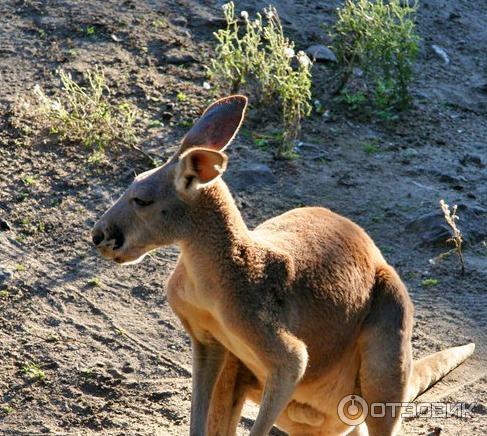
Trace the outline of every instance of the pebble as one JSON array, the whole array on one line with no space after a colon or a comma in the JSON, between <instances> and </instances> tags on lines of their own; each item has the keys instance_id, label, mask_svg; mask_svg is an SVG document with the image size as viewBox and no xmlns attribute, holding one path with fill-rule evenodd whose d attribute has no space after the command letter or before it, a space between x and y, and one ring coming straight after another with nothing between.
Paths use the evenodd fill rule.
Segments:
<instances>
[{"instance_id":1,"label":"pebble","mask_svg":"<svg viewBox=\"0 0 487 436\"><path fill-rule=\"evenodd\" d=\"M174 65L181 65L191 63L195 63L199 61L193 56L189 54L183 54L181 55L174 55L166 56L164 60L165 60L166 63Z\"/></svg>"},{"instance_id":2,"label":"pebble","mask_svg":"<svg viewBox=\"0 0 487 436\"><path fill-rule=\"evenodd\" d=\"M332 50L327 47L323 45L319 44L320 45L313 45L309 47L305 50L306 54L315 62L337 62L336 56Z\"/></svg>"},{"instance_id":3,"label":"pebble","mask_svg":"<svg viewBox=\"0 0 487 436\"><path fill-rule=\"evenodd\" d=\"M156 391L150 393L149 396L152 401L162 401L166 400L172 396L174 395L174 393L170 391Z\"/></svg>"},{"instance_id":4,"label":"pebble","mask_svg":"<svg viewBox=\"0 0 487 436\"><path fill-rule=\"evenodd\" d=\"M444 218L443 213L434 211L420 216L407 223L405 227L407 231L417 233L422 242L429 244L444 244L451 236L451 231Z\"/></svg>"},{"instance_id":5,"label":"pebble","mask_svg":"<svg viewBox=\"0 0 487 436\"><path fill-rule=\"evenodd\" d=\"M108 368L107 371L112 377L116 379L120 379L125 378L125 375L121 373L121 372L114 368Z\"/></svg>"},{"instance_id":6,"label":"pebble","mask_svg":"<svg viewBox=\"0 0 487 436\"><path fill-rule=\"evenodd\" d=\"M5 267L1 265L0 266L0 284L7 282L12 279L13 275L13 272Z\"/></svg>"},{"instance_id":7,"label":"pebble","mask_svg":"<svg viewBox=\"0 0 487 436\"><path fill-rule=\"evenodd\" d=\"M238 190L241 189L247 189L251 187L262 187L268 185L275 184L277 180L271 169L267 165L259 163L252 163L228 176L228 180L232 187Z\"/></svg>"},{"instance_id":8,"label":"pebble","mask_svg":"<svg viewBox=\"0 0 487 436\"><path fill-rule=\"evenodd\" d=\"M188 22L186 18L182 16L177 16L179 17L175 17L170 20L173 25L179 26L186 27L188 23Z\"/></svg>"},{"instance_id":9,"label":"pebble","mask_svg":"<svg viewBox=\"0 0 487 436\"><path fill-rule=\"evenodd\" d=\"M363 70L361 68L357 67L353 67L352 72L355 77L362 77L364 74Z\"/></svg>"},{"instance_id":10,"label":"pebble","mask_svg":"<svg viewBox=\"0 0 487 436\"><path fill-rule=\"evenodd\" d=\"M173 113L168 111L164 111L161 115L162 119L167 121L171 119L173 117Z\"/></svg>"},{"instance_id":11,"label":"pebble","mask_svg":"<svg viewBox=\"0 0 487 436\"><path fill-rule=\"evenodd\" d=\"M125 362L124 366L122 367L122 371L127 374L132 373L135 371L134 367L132 366L130 362Z\"/></svg>"},{"instance_id":12,"label":"pebble","mask_svg":"<svg viewBox=\"0 0 487 436\"><path fill-rule=\"evenodd\" d=\"M445 245L452 234L451 230L445 219L444 215L441 210L436 210L412 219L406 224L405 229L409 232L416 233L424 244L437 245ZM475 243L484 239L487 235L487 229L484 224L487 214L487 210L479 206L463 204L458 204L457 213L459 217L458 226L463 236L465 243Z\"/></svg>"},{"instance_id":13,"label":"pebble","mask_svg":"<svg viewBox=\"0 0 487 436\"><path fill-rule=\"evenodd\" d=\"M447 174L441 174L439 177L439 181L445 183L455 184L460 185L467 182L467 179L463 176L454 176Z\"/></svg>"},{"instance_id":14,"label":"pebble","mask_svg":"<svg viewBox=\"0 0 487 436\"><path fill-rule=\"evenodd\" d=\"M8 221L4 219L0 218L0 231L7 231L11 230L11 227Z\"/></svg>"},{"instance_id":15,"label":"pebble","mask_svg":"<svg viewBox=\"0 0 487 436\"><path fill-rule=\"evenodd\" d=\"M444 62L445 65L448 65L450 62L450 60L446 51L441 47L437 45L433 44L431 46L436 55L440 57Z\"/></svg>"},{"instance_id":16,"label":"pebble","mask_svg":"<svg viewBox=\"0 0 487 436\"><path fill-rule=\"evenodd\" d=\"M416 157L420 154L418 152L415 148L409 147L408 147L403 150L403 155L407 157Z\"/></svg>"},{"instance_id":17,"label":"pebble","mask_svg":"<svg viewBox=\"0 0 487 436\"><path fill-rule=\"evenodd\" d=\"M460 158L460 162L463 166L467 166L471 164L480 168L484 168L486 165L481 156L476 154L471 153L467 153Z\"/></svg>"},{"instance_id":18,"label":"pebble","mask_svg":"<svg viewBox=\"0 0 487 436\"><path fill-rule=\"evenodd\" d=\"M330 157L320 146L315 144L309 143L299 142L296 148L299 153L303 153L307 155L310 159L317 160L326 160L331 161Z\"/></svg>"}]
</instances>

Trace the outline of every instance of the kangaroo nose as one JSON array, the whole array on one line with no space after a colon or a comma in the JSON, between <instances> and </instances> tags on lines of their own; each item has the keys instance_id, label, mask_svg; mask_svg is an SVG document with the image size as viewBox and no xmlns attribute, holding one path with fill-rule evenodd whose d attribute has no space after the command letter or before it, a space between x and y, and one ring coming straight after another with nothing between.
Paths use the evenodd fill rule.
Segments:
<instances>
[{"instance_id":1,"label":"kangaroo nose","mask_svg":"<svg viewBox=\"0 0 487 436\"><path fill-rule=\"evenodd\" d=\"M95 246L98 246L104 239L105 237L104 232L98 229L94 229L92 235L92 240Z\"/></svg>"}]
</instances>

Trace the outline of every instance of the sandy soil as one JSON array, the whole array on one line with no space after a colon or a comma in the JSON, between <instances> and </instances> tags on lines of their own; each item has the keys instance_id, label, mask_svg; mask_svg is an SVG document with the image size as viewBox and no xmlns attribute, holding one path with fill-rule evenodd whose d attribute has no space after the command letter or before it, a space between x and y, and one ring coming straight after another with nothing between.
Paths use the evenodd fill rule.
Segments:
<instances>
[{"instance_id":1,"label":"sandy soil","mask_svg":"<svg viewBox=\"0 0 487 436\"><path fill-rule=\"evenodd\" d=\"M55 69L62 67L77 76L95 64L102 65L117 99L130 99L141 111L137 125L141 148L163 159L173 152L188 125L214 97L203 86L205 75L203 66L211 54L212 33L221 25L219 5L208 1L131 1L20 0L0 3L0 218L7 220L11 229L0 234L0 433L9 435L54 434L102 434L187 435L190 397L190 343L167 303L163 286L177 259L177 248L162 249L137 266L119 267L100 259L90 243L90 229L97 218L148 163L140 154L129 150L108 150L106 162L89 164L90 151L77 145L59 144L55 138L33 136L15 124L14 109L37 83L49 92L59 87ZM250 226L298 205L324 205L355 220L368 231L406 282L416 306L415 357L472 341L478 345L474 356L428 392L419 400L460 402L473 410L470 418L430 418L421 416L405 421L402 434L484 435L487 431L486 339L487 227L487 59L486 2L422 0L417 27L423 39L412 109L396 121L378 121L356 116L330 98L331 66L315 66L315 94L330 111L325 118L315 113L304 125L300 158L287 162L274 160L272 150L255 147L251 133L273 128L273 121L248 121L230 149L230 167L226 177ZM466 250L467 273L461 277L454 255L433 266L428 260L446 251L447 247L423 243L419 232L405 226L414 218L439 209L438 200L467 205L464 224L469 229ZM300 47L328 42L321 26L333 22L337 1L277 1L286 29ZM266 164L272 173L258 183L247 171L256 163ZM43 380L30 380L23 371L26 364L36 364L46 374ZM447 66L431 49L433 43L446 49L451 61ZM252 12L266 4L259 1L241 1L238 7ZM251 418L242 419L241 434L247 434ZM152 119L164 122L162 127L150 128ZM438 280L435 286L424 286L426 278ZM180 91L189 97L182 102L175 98ZM250 418L256 410L249 407L245 415ZM95 34L87 35L87 26L93 26Z\"/></svg>"}]
</instances>

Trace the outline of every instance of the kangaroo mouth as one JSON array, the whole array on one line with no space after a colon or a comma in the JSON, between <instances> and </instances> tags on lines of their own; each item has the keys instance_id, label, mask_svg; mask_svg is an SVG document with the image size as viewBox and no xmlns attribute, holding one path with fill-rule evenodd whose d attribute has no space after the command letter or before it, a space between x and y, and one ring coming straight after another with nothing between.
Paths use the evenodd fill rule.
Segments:
<instances>
[{"instance_id":1,"label":"kangaroo mouth","mask_svg":"<svg viewBox=\"0 0 487 436\"><path fill-rule=\"evenodd\" d=\"M130 248L132 249L122 247L119 249L113 250L111 254L108 258L121 265L127 265L136 264L142 261L149 251L145 248L139 247Z\"/></svg>"},{"instance_id":2,"label":"kangaroo mouth","mask_svg":"<svg viewBox=\"0 0 487 436\"><path fill-rule=\"evenodd\" d=\"M123 245L119 247L112 244L98 246L97 248L102 257L121 265L135 264L141 262L149 252L160 247L159 245L153 244L131 244L126 240Z\"/></svg>"},{"instance_id":3,"label":"kangaroo mouth","mask_svg":"<svg viewBox=\"0 0 487 436\"><path fill-rule=\"evenodd\" d=\"M124 257L118 256L112 259L112 260L121 265L131 265L136 264L141 262L146 255L148 253L145 253L141 255L136 257Z\"/></svg>"},{"instance_id":4,"label":"kangaroo mouth","mask_svg":"<svg viewBox=\"0 0 487 436\"><path fill-rule=\"evenodd\" d=\"M116 249L111 247L98 247L98 250L102 257L108 260L114 261L118 264L134 264L140 262L144 258L148 251L140 248L129 249L122 247Z\"/></svg>"}]
</instances>

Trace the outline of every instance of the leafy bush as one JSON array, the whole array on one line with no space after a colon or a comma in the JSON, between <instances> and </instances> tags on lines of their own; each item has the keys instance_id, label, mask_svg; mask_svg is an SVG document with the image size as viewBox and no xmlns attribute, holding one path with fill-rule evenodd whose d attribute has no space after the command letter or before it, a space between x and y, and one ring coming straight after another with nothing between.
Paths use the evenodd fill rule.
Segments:
<instances>
[{"instance_id":1,"label":"leafy bush","mask_svg":"<svg viewBox=\"0 0 487 436\"><path fill-rule=\"evenodd\" d=\"M110 92L105 80L103 73L98 70L87 71L85 76L88 84L86 88L81 86L74 81L69 73L59 70L62 88L58 98L48 97L38 85L33 89L38 103L38 116L42 124L49 128L51 133L58 134L61 139L73 142L80 142L86 146L101 149L115 141L131 144L135 141L133 126L135 119L135 111L128 103L124 103L116 105L110 102L107 96Z\"/></svg>"},{"instance_id":2,"label":"leafy bush","mask_svg":"<svg viewBox=\"0 0 487 436\"><path fill-rule=\"evenodd\" d=\"M354 67L358 67L364 72L364 76L368 86L368 95L374 106L382 109L395 108L402 109L408 106L410 99L408 87L413 77L413 65L419 49L419 38L415 30L414 15L417 9L417 3L410 5L408 1L396 0L346 0L344 6L338 9L338 18L332 35L334 48L338 58L345 70L342 85L346 84Z\"/></svg>"},{"instance_id":3,"label":"leafy bush","mask_svg":"<svg viewBox=\"0 0 487 436\"><path fill-rule=\"evenodd\" d=\"M221 86L226 83L231 93L236 93L243 85L247 85L256 95L258 103L267 107L274 106L277 99L282 116L283 126L282 142L278 151L281 156L289 156L292 152L293 144L299 135L302 118L309 115L311 111L311 62L305 53L301 51L295 54L294 43L285 36L276 9L271 6L264 10L265 19L259 12L252 21L246 11L241 12L243 24L236 18L234 2L229 2L223 8L227 26L214 34L217 40L216 56L208 68L210 78Z\"/></svg>"},{"instance_id":4,"label":"leafy bush","mask_svg":"<svg viewBox=\"0 0 487 436\"><path fill-rule=\"evenodd\" d=\"M257 14L257 18L254 22L250 22L246 12L242 12L242 16L245 17L245 30L243 36L239 24L239 20L235 16L235 7L233 2L229 2L223 6L223 10L226 22L226 29L221 29L213 34L217 40L216 50L216 58L212 60L208 70L210 78L221 83L230 82L230 93L237 93L249 74L257 69L258 65L262 64L262 54L260 50L262 35L262 18L260 14Z\"/></svg>"}]
</instances>

